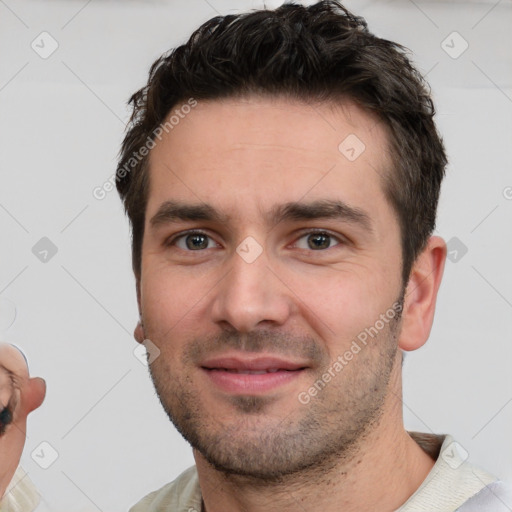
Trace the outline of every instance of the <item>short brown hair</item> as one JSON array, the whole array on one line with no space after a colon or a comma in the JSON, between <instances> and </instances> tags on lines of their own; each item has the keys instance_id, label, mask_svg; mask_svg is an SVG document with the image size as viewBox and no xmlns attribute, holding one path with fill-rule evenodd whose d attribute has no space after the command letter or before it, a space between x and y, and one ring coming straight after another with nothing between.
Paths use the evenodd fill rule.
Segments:
<instances>
[{"instance_id":1,"label":"short brown hair","mask_svg":"<svg viewBox=\"0 0 512 512\"><path fill-rule=\"evenodd\" d=\"M365 20L352 14L336 0L325 0L307 7L288 2L275 10L258 10L238 15L217 16L201 25L185 43L159 58L151 67L147 84L129 99L133 111L122 146L116 176L116 185L132 227L132 262L135 275L140 277L142 244L149 182L148 157L134 159L133 155L154 138L155 131L162 124L172 108L190 98L197 100L211 100L257 94L282 96L305 101L338 101L349 98L384 122L389 134L392 168L383 178L383 188L388 200L396 212L401 231L402 249L402 278L405 287L414 260L424 248L435 227L436 213L441 184L447 162L443 144L433 121L435 111L427 84L409 60L406 49L398 44L375 36L369 31Z\"/></svg>"}]
</instances>

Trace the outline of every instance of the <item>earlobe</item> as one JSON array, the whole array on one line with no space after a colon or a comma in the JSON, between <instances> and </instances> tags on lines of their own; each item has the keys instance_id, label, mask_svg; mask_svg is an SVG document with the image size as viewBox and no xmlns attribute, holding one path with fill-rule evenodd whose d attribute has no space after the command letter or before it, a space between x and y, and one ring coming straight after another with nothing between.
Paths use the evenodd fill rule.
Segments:
<instances>
[{"instance_id":1,"label":"earlobe","mask_svg":"<svg viewBox=\"0 0 512 512\"><path fill-rule=\"evenodd\" d=\"M136 327L134 331L134 336L135 340L139 343L143 343L145 336L142 320L139 320Z\"/></svg>"},{"instance_id":2,"label":"earlobe","mask_svg":"<svg viewBox=\"0 0 512 512\"><path fill-rule=\"evenodd\" d=\"M405 294L402 318L402 327L399 339L399 348L408 351L420 348L428 339L433 321L437 296L444 269L446 254L446 244L442 238L434 236L429 239L426 247L418 257L413 265Z\"/></svg>"}]
</instances>

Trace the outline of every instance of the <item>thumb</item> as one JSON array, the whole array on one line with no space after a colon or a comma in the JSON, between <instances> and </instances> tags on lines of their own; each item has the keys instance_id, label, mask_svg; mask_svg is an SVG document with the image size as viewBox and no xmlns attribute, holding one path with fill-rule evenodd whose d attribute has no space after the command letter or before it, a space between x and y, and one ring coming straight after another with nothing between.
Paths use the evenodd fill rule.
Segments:
<instances>
[{"instance_id":1,"label":"thumb","mask_svg":"<svg viewBox=\"0 0 512 512\"><path fill-rule=\"evenodd\" d=\"M30 378L26 385L26 389L23 390L23 397L24 407L26 411L26 414L28 414L39 407L43 403L46 393L46 384L45 380L39 377Z\"/></svg>"}]
</instances>

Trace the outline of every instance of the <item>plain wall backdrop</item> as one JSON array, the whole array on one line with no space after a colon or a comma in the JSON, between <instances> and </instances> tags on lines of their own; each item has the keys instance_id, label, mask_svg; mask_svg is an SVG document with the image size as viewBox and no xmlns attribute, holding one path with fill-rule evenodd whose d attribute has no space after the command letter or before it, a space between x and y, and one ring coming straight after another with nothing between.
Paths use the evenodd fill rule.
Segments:
<instances>
[{"instance_id":1,"label":"plain wall backdrop","mask_svg":"<svg viewBox=\"0 0 512 512\"><path fill-rule=\"evenodd\" d=\"M128 115L126 100L145 83L150 65L160 54L183 42L199 24L216 15L262 7L262 2L225 0L153 1L66 0L1 0L0 5L0 339L21 346L29 358L31 373L47 379L47 397L42 407L31 415L22 464L54 511L124 511L145 494L171 480L193 463L191 449L175 430L160 406L146 368L134 354L133 330L137 320L134 280L131 272L129 227L115 189L99 201L92 193L115 173L117 154ZM511 370L512 342L512 170L512 5L509 0L483 2L393 1L347 1L346 6L366 18L373 33L408 46L431 85L438 112L437 121L451 159L439 206L437 233L449 241L450 259L447 263L431 337L421 350L407 354L404 366L404 410L407 429L452 434L467 451L470 461L512 481L512 374Z\"/></svg>"}]
</instances>

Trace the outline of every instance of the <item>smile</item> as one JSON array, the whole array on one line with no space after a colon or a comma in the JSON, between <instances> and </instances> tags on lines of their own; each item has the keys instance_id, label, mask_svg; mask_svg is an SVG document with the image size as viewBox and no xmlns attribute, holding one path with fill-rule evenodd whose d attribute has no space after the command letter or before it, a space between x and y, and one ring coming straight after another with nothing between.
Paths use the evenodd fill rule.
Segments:
<instances>
[{"instance_id":1,"label":"smile","mask_svg":"<svg viewBox=\"0 0 512 512\"><path fill-rule=\"evenodd\" d=\"M201 363L201 368L208 378L209 382L222 391L232 394L261 394L276 390L298 378L306 370L307 366L304 362L290 361L271 356L267 357L248 357L247 354L242 355L236 354L230 356L226 356L210 359Z\"/></svg>"}]
</instances>

